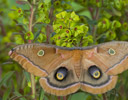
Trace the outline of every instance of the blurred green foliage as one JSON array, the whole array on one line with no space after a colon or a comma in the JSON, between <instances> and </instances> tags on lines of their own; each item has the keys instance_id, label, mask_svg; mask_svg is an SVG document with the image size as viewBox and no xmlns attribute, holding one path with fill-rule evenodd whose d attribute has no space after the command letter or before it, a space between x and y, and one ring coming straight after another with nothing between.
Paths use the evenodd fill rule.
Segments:
<instances>
[{"instance_id":1,"label":"blurred green foliage","mask_svg":"<svg viewBox=\"0 0 128 100\"><path fill-rule=\"evenodd\" d=\"M9 58L8 53L9 50L19 44L31 42L42 43L44 42L54 44L59 46L70 47L85 46L97 44L113 40L128 41L128 0L0 0L0 100L32 100L31 91L31 82L29 73L25 72L15 61L15 63ZM128 100L128 76L127 71L120 75L116 88L110 91L105 94L108 100ZM93 95L85 92L80 92L67 96L67 100L103 100L102 94L97 95ZM45 93L39 84L39 78L35 76L36 84L36 100L58 100L58 97ZM60 97L61 100L64 99Z\"/></svg>"}]
</instances>

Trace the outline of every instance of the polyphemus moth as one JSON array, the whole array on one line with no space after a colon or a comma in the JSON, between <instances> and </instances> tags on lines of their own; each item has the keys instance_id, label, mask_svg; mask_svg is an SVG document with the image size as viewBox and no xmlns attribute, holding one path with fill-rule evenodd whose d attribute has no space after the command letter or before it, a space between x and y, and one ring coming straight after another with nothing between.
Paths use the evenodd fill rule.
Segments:
<instances>
[{"instance_id":1,"label":"polyphemus moth","mask_svg":"<svg viewBox=\"0 0 128 100\"><path fill-rule=\"evenodd\" d=\"M9 52L10 57L16 61L27 71L35 75L40 77L40 84L45 91L51 94L53 94L59 96L65 96L74 93L80 89L83 91L88 92L94 94L99 94L104 93L110 90L115 87L117 80L118 76L117 75L128 69L128 42L121 42L115 41L117 42L109 42L101 44L95 46L83 47L76 47L72 48L53 46L55 45L43 44L36 43L32 44L28 44L20 45L16 47Z\"/></svg>"}]
</instances>

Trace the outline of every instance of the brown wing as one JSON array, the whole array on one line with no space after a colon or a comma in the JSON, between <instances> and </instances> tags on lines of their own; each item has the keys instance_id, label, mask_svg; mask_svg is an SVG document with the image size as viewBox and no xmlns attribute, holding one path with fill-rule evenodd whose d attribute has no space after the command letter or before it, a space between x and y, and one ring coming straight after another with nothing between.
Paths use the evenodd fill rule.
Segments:
<instances>
[{"instance_id":1,"label":"brown wing","mask_svg":"<svg viewBox=\"0 0 128 100\"><path fill-rule=\"evenodd\" d=\"M76 74L74 70L74 65L76 64L74 61L74 56L73 58L74 53L73 50L65 50L57 48L56 47L43 44L24 44L26 45L22 45L18 46L12 50L11 50L9 54L11 58L12 58L20 64L21 64L23 68L27 70L29 72L37 76L39 76L41 77L40 82L41 85L45 91L51 94L62 96L70 94L75 92L80 88L80 84ZM58 69L60 68L63 67L67 69L68 73L68 74L64 80L62 81L57 80L55 75ZM43 50L43 52L40 52L41 53L39 56L39 52L41 50ZM43 53L45 54L42 54ZM63 72L62 73L63 75Z\"/></svg>"},{"instance_id":2,"label":"brown wing","mask_svg":"<svg viewBox=\"0 0 128 100\"><path fill-rule=\"evenodd\" d=\"M9 52L10 57L16 61L25 69L29 72L37 76L41 76L45 77L46 76L51 72L57 67L57 65L61 64L66 58L66 56L64 60L62 56L57 49L53 46L42 44L24 44L26 45L21 45L16 47ZM68 55L67 58L70 58L71 56L72 55ZM66 52L64 49L63 53Z\"/></svg>"},{"instance_id":3,"label":"brown wing","mask_svg":"<svg viewBox=\"0 0 128 100\"><path fill-rule=\"evenodd\" d=\"M83 71L82 73L83 77L81 78L82 84L81 89L88 92L95 94L98 94L106 92L111 89L114 88L117 80L117 76L116 75L128 69L128 60L127 56L128 52L128 42L110 42L102 44L101 44L97 46L93 47L90 49L83 50L83 54L82 65ZM96 79L93 78L89 73L89 69L91 66L95 66L101 71L99 72L103 75L100 78Z\"/></svg>"},{"instance_id":4,"label":"brown wing","mask_svg":"<svg viewBox=\"0 0 128 100\"><path fill-rule=\"evenodd\" d=\"M105 44L98 45L96 49L97 49L95 53L89 58L92 62L96 63L99 67L110 75L116 75L126 70L127 68L128 70L128 42L109 42L107 43L103 43Z\"/></svg>"},{"instance_id":5,"label":"brown wing","mask_svg":"<svg viewBox=\"0 0 128 100\"><path fill-rule=\"evenodd\" d=\"M81 77L81 90L86 91L84 92L88 92L94 94L101 94L106 92L114 88L116 84L117 80L118 77L116 76L111 76L104 72L104 70L101 70L105 68L100 68L103 66L98 67L100 66L89 59L86 58L88 58L87 56L83 56L82 63L82 67L83 69L81 73L82 74ZM92 76L89 72L89 68L94 67L92 66L96 66L100 71L100 73L101 77L96 79L93 77Z\"/></svg>"}]
</instances>

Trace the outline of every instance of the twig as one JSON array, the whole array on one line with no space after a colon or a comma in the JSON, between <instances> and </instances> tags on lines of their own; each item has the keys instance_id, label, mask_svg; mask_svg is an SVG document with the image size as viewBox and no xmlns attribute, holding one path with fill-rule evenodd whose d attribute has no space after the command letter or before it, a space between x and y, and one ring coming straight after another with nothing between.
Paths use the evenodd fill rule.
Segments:
<instances>
[{"instance_id":1,"label":"twig","mask_svg":"<svg viewBox=\"0 0 128 100\"><path fill-rule=\"evenodd\" d=\"M48 24L46 27L46 34L47 38L46 42L49 43L50 41L50 34L51 34L53 30L52 25Z\"/></svg>"},{"instance_id":2,"label":"twig","mask_svg":"<svg viewBox=\"0 0 128 100\"><path fill-rule=\"evenodd\" d=\"M96 8L96 14L94 18L96 21L98 19L99 15L99 10L100 12L99 8Z\"/></svg>"},{"instance_id":3,"label":"twig","mask_svg":"<svg viewBox=\"0 0 128 100\"><path fill-rule=\"evenodd\" d=\"M96 39L96 34L97 26L94 25L92 31L92 35L95 40L93 41L96 42L96 41L95 37ZM98 20L99 16L99 13L100 11L98 7L96 9L96 15L91 17L93 17L93 20Z\"/></svg>"},{"instance_id":4,"label":"twig","mask_svg":"<svg viewBox=\"0 0 128 100\"><path fill-rule=\"evenodd\" d=\"M90 7L88 9L90 12L92 19L94 19L93 9L94 8Z\"/></svg>"},{"instance_id":5,"label":"twig","mask_svg":"<svg viewBox=\"0 0 128 100\"><path fill-rule=\"evenodd\" d=\"M92 35L95 40L93 41L96 42L96 34L97 26L94 25L92 31Z\"/></svg>"},{"instance_id":6,"label":"twig","mask_svg":"<svg viewBox=\"0 0 128 100\"><path fill-rule=\"evenodd\" d=\"M53 3L52 3L52 6L49 12L49 19L50 19L50 23L46 26L46 36L47 36L47 40L45 41L48 43L50 42L50 35L53 32L53 27L52 28L53 20L54 20L54 17L53 17L53 11L54 11ZM52 1L51 1L52 2Z\"/></svg>"}]
</instances>

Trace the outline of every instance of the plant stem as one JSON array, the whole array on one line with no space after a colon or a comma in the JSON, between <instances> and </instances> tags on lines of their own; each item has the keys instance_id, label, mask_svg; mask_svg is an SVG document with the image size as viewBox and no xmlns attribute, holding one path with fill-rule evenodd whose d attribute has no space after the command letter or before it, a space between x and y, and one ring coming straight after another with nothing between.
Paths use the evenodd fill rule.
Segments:
<instances>
[{"instance_id":1,"label":"plant stem","mask_svg":"<svg viewBox=\"0 0 128 100\"><path fill-rule=\"evenodd\" d=\"M63 100L67 100L65 95L63 98Z\"/></svg>"},{"instance_id":2,"label":"plant stem","mask_svg":"<svg viewBox=\"0 0 128 100\"><path fill-rule=\"evenodd\" d=\"M107 100L106 93L102 94L103 98L103 100Z\"/></svg>"},{"instance_id":3,"label":"plant stem","mask_svg":"<svg viewBox=\"0 0 128 100\"><path fill-rule=\"evenodd\" d=\"M25 85L26 79L24 75L23 78L21 88L23 89Z\"/></svg>"},{"instance_id":4,"label":"plant stem","mask_svg":"<svg viewBox=\"0 0 128 100\"><path fill-rule=\"evenodd\" d=\"M52 26L54 19L53 13L54 9L53 7L53 3L52 2L52 7L50 8L49 15L50 22L46 27L46 34L47 38L46 42L49 43L50 43L50 35L53 31L53 27Z\"/></svg>"},{"instance_id":5,"label":"plant stem","mask_svg":"<svg viewBox=\"0 0 128 100\"><path fill-rule=\"evenodd\" d=\"M33 0L33 4L37 3L36 2L36 0Z\"/></svg>"},{"instance_id":6,"label":"plant stem","mask_svg":"<svg viewBox=\"0 0 128 100\"><path fill-rule=\"evenodd\" d=\"M32 93L32 98L35 99L36 90L35 87L35 81L34 76L35 75L31 74L31 81Z\"/></svg>"},{"instance_id":7,"label":"plant stem","mask_svg":"<svg viewBox=\"0 0 128 100\"><path fill-rule=\"evenodd\" d=\"M58 100L61 100L61 98L62 97L58 96Z\"/></svg>"},{"instance_id":8,"label":"plant stem","mask_svg":"<svg viewBox=\"0 0 128 100\"><path fill-rule=\"evenodd\" d=\"M96 41L96 37L97 25L94 25L92 31L92 35L94 38L94 44ZM99 16L99 13L100 11L98 7L96 9L96 15L91 17L95 18L92 20L98 20Z\"/></svg>"},{"instance_id":9,"label":"plant stem","mask_svg":"<svg viewBox=\"0 0 128 100\"><path fill-rule=\"evenodd\" d=\"M30 11L32 13L30 14L29 27L29 31L33 32L32 31L32 23L33 21L34 9L32 4Z\"/></svg>"},{"instance_id":10,"label":"plant stem","mask_svg":"<svg viewBox=\"0 0 128 100\"><path fill-rule=\"evenodd\" d=\"M32 26L34 14L34 6L32 6L36 4L34 3L37 1L33 0L33 4L31 6L30 11L31 13L30 14L29 27L29 31L32 32L32 30L33 26ZM35 87L35 81L34 76L35 75L31 74L31 80L32 94L32 98L35 99L36 90ZM31 43L31 39L30 41L27 42Z\"/></svg>"}]
</instances>

